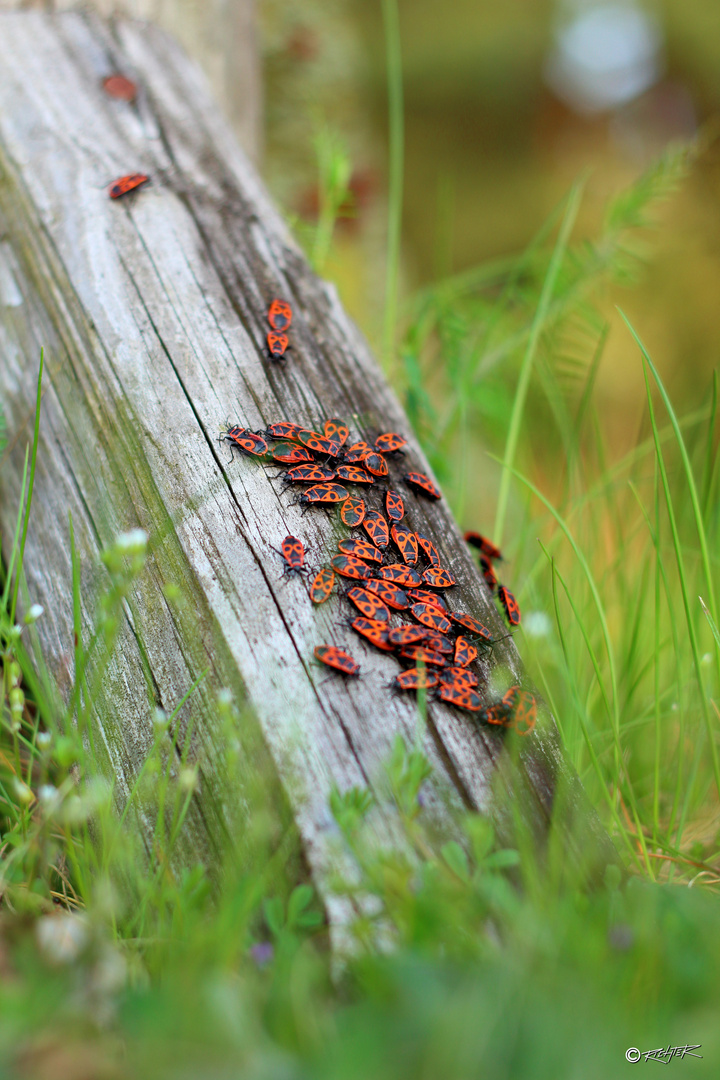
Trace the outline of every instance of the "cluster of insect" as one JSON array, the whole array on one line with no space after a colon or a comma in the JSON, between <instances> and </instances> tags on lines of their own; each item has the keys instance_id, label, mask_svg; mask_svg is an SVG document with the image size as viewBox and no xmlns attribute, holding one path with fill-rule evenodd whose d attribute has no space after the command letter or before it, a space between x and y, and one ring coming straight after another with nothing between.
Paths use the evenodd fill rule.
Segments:
<instances>
[{"instance_id":1,"label":"cluster of insect","mask_svg":"<svg viewBox=\"0 0 720 1080\"><path fill-rule=\"evenodd\" d=\"M495 642L489 629L471 614L451 610L443 593L457 584L451 572L442 566L438 550L430 538L408 526L402 494L390 487L388 459L403 455L407 440L397 433L381 433L372 444L360 440L348 446L349 427L342 419L329 419L320 433L291 422L274 422L262 433L236 426L227 427L222 437L242 453L281 466L284 485L305 486L295 501L303 507L339 507L344 526L365 532L339 541L337 554L315 574L308 591L313 604L326 603L340 581L349 582L344 595L356 611L349 625L365 641L381 651L392 653L405 668L391 681L392 690L430 692L448 704L473 713L484 723L512 728L520 735L528 735L535 727L537 706L534 696L518 686L511 687L500 701L484 707L478 689L480 677L471 667ZM479 550L480 565L488 587L498 598L512 629L520 624L520 610L510 590L498 583L493 564L503 559L499 550L479 533L467 532L464 540ZM272 360L282 360L291 346L288 334L293 316L290 303L274 298L268 310L267 352ZM360 664L346 650L327 644L315 647L316 660L347 677L360 676ZM306 575L304 544L297 537L287 535L280 548L286 574ZM132 104L137 94L136 84L117 72L105 78L102 84L107 95ZM404 474L403 481L416 495L438 501L442 494L429 476L412 470ZM109 198L116 200L151 182L148 174L137 172L121 176L108 187ZM382 507L369 508L365 498L351 494L347 485L359 485L367 494L381 490Z\"/></svg>"},{"instance_id":2,"label":"cluster of insect","mask_svg":"<svg viewBox=\"0 0 720 1080\"><path fill-rule=\"evenodd\" d=\"M513 729L520 735L528 735L535 727L537 704L532 694L515 685L499 700L485 707L478 690L481 677L472 667L494 645L493 633L472 614L451 609L445 594L457 584L454 575L442 565L439 551L430 537L408 525L404 495L390 484L390 463L404 456L407 439L394 432L382 433L371 443L362 440L351 443L349 427L342 419L332 418L318 431L287 421L274 422L261 432L230 425L221 436L241 453L279 467L283 485L299 491L294 501L305 510L314 507L339 510L340 520L352 533L339 541L337 554L315 573L307 588L313 604L324 604L340 586L353 611L348 626L374 648L394 655L404 668L390 683L393 691L426 691L448 704L470 712L484 723ZM510 590L498 583L492 566L503 558L497 548L481 534L470 532L464 539L479 550L481 566L487 584L497 595L511 628L520 625L520 610ZM345 677L358 677L362 670L351 653L332 644L317 645L314 658ZM299 537L286 536L278 553L284 562L283 575L308 576L305 547ZM437 501L442 495L430 476L409 470L401 478L414 495ZM274 299L267 317L275 334L289 328L292 316L288 303ZM349 487L361 488L361 494L350 493Z\"/></svg>"}]
</instances>

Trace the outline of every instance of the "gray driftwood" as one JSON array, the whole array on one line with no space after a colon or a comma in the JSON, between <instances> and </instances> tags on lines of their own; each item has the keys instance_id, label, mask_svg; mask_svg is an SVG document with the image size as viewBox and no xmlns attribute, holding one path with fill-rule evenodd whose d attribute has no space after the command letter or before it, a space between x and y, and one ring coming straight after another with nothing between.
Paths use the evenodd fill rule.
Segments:
<instances>
[{"instance_id":1,"label":"gray driftwood","mask_svg":"<svg viewBox=\"0 0 720 1080\"><path fill-rule=\"evenodd\" d=\"M3 544L6 555L17 503L24 450L31 433L39 352L44 345L47 360L38 473L25 565L30 600L46 607L38 629L45 661L66 694L72 682L72 615L68 515L71 510L83 567L83 621L90 633L99 553L120 531L141 525L152 537L152 558L127 607L116 659L98 706L98 722L121 793L131 783L150 741L153 706L170 710L204 669L209 676L181 713L183 724L194 718L193 747L203 775L185 836L188 858L206 857L222 827L224 790L213 770L217 740L215 694L226 685L250 708L287 795L313 876L325 894L334 854L328 799L332 787L375 785L397 735L420 742L434 768L425 813L450 830L453 807L489 811L493 784L510 789L532 831L543 834L561 776L569 792L568 827L582 820L582 843L598 842L604 858L613 852L561 752L555 725L547 715L513 762L499 733L479 728L465 715L432 701L420 736L414 701L390 694L384 686L398 670L394 660L367 650L340 624L346 613L337 597L314 609L300 581L281 579L277 549L287 532L303 538L314 566L330 558L342 529L321 511L302 516L255 461L233 461L216 439L226 417L255 430L284 417L318 425L328 416L350 417L358 438L396 429L409 437L411 467L429 470L405 416L331 286L314 276L211 100L199 74L169 38L147 25L125 21L110 27L96 16L31 12L0 15L0 386L11 440L0 470ZM408 520L431 535L460 585L451 594L454 606L477 615L499 635L505 631L445 502L431 504L407 493ZM267 303L277 294L293 303L292 356L283 366L264 357ZM326 676L311 663L315 644L349 642L372 676L351 682ZM132 73L142 88L136 106L109 100L99 87L102 76L115 69ZM140 169L152 175L153 185L125 201L110 201L106 187L116 176ZM513 642L497 646L490 661L524 677ZM379 842L390 842L396 829L387 805L374 814ZM187 598L183 607L165 600L171 583Z\"/></svg>"}]
</instances>

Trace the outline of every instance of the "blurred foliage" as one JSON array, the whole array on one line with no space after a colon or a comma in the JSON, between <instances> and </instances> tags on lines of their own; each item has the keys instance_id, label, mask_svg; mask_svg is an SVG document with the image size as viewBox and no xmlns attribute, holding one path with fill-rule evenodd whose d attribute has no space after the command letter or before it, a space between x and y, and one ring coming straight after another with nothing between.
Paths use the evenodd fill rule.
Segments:
<instances>
[{"instance_id":1,"label":"blurred foliage","mask_svg":"<svg viewBox=\"0 0 720 1080\"><path fill-rule=\"evenodd\" d=\"M680 410L690 407L698 383L706 384L717 361L715 297L720 286L720 213L715 196L718 180L717 114L720 104L717 55L720 50L720 24L715 0L657 0L648 6L660 18L665 37L665 74L658 86L614 113L588 117L575 115L554 98L543 82L543 71L561 6L549 0L515 0L501 5L463 0L450 12L437 0L399 3L404 74L405 146L402 281L406 303L431 283L501 258L517 258L581 174L587 178L575 235L582 239L598 236L612 194L631 187L671 142L703 131L702 150L686 185L661 213L662 228L646 252L646 269L631 293L621 280L607 288L601 306L609 334L595 380L609 445L627 448L645 407L641 368L614 311L619 302L662 363L662 373ZM381 355L384 283L378 268L384 264L387 163L387 103L381 5L341 0L264 0L262 7L267 73L268 131L266 174L271 188L289 211L313 220L317 205L313 137L321 118L342 136L352 164L350 187L356 191L354 220L340 225L325 272L338 282L343 299ZM493 495L485 486L474 499L476 511ZM474 474L483 470L483 460L475 453L470 466Z\"/></svg>"}]
</instances>

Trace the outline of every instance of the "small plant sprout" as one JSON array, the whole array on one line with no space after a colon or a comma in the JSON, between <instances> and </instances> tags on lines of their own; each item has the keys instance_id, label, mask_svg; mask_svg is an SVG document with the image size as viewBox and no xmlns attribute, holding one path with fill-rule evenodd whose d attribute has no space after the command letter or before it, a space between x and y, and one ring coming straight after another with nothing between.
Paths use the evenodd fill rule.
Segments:
<instances>
[{"instance_id":1,"label":"small plant sprout","mask_svg":"<svg viewBox=\"0 0 720 1080\"><path fill-rule=\"evenodd\" d=\"M35 801L35 796L31 788L16 776L13 781L13 791L16 798L23 805L28 806Z\"/></svg>"}]
</instances>

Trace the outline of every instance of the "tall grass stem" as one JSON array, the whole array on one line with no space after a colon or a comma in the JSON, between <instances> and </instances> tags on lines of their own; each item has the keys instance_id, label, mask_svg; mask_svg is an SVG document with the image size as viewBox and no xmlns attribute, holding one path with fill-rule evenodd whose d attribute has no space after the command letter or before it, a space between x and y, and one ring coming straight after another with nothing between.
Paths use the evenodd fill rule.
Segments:
<instances>
[{"instance_id":1,"label":"tall grass stem","mask_svg":"<svg viewBox=\"0 0 720 1080\"><path fill-rule=\"evenodd\" d=\"M389 179L384 328L384 357L386 365L389 369L394 361L397 319L403 194L404 148L404 114L401 41L397 0L381 0L385 34L389 127Z\"/></svg>"}]
</instances>

